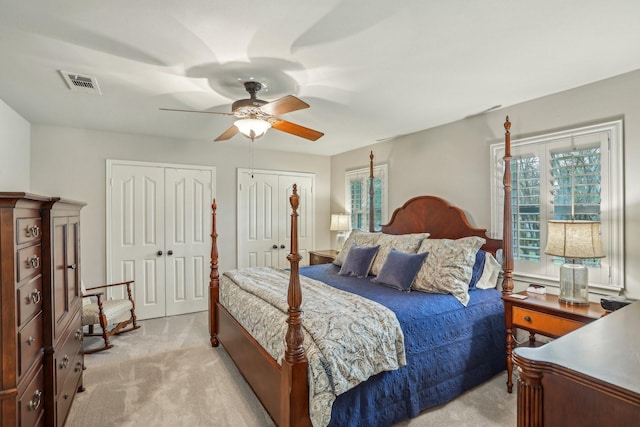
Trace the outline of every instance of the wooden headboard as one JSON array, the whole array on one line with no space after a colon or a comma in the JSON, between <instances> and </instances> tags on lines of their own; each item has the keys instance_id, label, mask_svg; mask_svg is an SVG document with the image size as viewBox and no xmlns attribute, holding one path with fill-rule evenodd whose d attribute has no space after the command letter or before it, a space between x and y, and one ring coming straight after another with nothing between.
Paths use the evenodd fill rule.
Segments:
<instances>
[{"instance_id":1,"label":"wooden headboard","mask_svg":"<svg viewBox=\"0 0 640 427\"><path fill-rule=\"evenodd\" d=\"M382 226L382 232L387 234L430 233L430 238L437 239L457 239L472 236L478 236L484 238L486 242L482 249L495 255L498 249L502 249L502 240L494 239L487 236L486 229L475 228L469 222L465 214L460 208L453 206L444 199L434 196L418 196L409 200L402 206L395 210L388 224Z\"/></svg>"}]
</instances>

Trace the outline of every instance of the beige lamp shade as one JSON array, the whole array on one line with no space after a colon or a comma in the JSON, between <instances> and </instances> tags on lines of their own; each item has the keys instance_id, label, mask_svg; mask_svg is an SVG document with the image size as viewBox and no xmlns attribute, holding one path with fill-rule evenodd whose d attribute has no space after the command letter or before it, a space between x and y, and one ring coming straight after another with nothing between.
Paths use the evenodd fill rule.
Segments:
<instances>
[{"instance_id":1,"label":"beige lamp shade","mask_svg":"<svg viewBox=\"0 0 640 427\"><path fill-rule=\"evenodd\" d=\"M331 217L330 231L348 231L351 229L350 224L350 216L346 214L332 214Z\"/></svg>"},{"instance_id":2,"label":"beige lamp shade","mask_svg":"<svg viewBox=\"0 0 640 427\"><path fill-rule=\"evenodd\" d=\"M596 221L564 221L554 220L548 222L548 232L547 245L545 251L546 254L572 259L580 259L601 258L605 257L602 247L600 236L600 223Z\"/></svg>"}]
</instances>

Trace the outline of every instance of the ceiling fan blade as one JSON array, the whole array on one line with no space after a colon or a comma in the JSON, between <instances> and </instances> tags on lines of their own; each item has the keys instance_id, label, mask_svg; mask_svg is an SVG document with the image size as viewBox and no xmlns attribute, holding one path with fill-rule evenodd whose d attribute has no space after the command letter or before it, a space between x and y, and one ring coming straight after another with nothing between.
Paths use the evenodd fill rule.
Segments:
<instances>
[{"instance_id":1,"label":"ceiling fan blade","mask_svg":"<svg viewBox=\"0 0 640 427\"><path fill-rule=\"evenodd\" d=\"M230 139L238 133L238 128L234 125L233 125L229 128L214 140L215 141L221 141Z\"/></svg>"},{"instance_id":2,"label":"ceiling fan blade","mask_svg":"<svg viewBox=\"0 0 640 427\"><path fill-rule=\"evenodd\" d=\"M277 130L292 134L313 141L315 141L324 135L324 133L311 129L280 119L275 120L271 121L272 127Z\"/></svg>"},{"instance_id":3,"label":"ceiling fan blade","mask_svg":"<svg viewBox=\"0 0 640 427\"><path fill-rule=\"evenodd\" d=\"M292 95L288 95L281 98L271 102L267 103L260 107L262 111L272 116L276 116L298 110L299 110L311 107L307 103Z\"/></svg>"},{"instance_id":4,"label":"ceiling fan blade","mask_svg":"<svg viewBox=\"0 0 640 427\"><path fill-rule=\"evenodd\" d=\"M187 112L194 113L214 114L221 115L233 116L234 114L231 113L217 112L208 111L194 110L174 109L168 108L159 108L160 110L167 111Z\"/></svg>"}]
</instances>

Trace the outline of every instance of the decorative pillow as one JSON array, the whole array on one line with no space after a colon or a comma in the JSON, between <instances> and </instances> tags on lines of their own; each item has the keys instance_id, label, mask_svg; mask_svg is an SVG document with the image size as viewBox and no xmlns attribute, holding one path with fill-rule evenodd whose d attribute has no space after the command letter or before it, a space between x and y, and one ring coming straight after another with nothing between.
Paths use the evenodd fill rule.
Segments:
<instances>
[{"instance_id":1,"label":"decorative pillow","mask_svg":"<svg viewBox=\"0 0 640 427\"><path fill-rule=\"evenodd\" d=\"M350 248L354 243L360 246L365 246L369 247L377 245L377 241L381 234L382 233L375 233L367 232L357 229L353 229L347 238L344 243L343 248L338 254L333 263L338 266L342 266L345 261Z\"/></svg>"},{"instance_id":2,"label":"decorative pillow","mask_svg":"<svg viewBox=\"0 0 640 427\"><path fill-rule=\"evenodd\" d=\"M491 253L487 253L482 275L481 276L476 285L476 288L481 289L487 289L496 288L499 276L502 270L502 266Z\"/></svg>"},{"instance_id":3,"label":"decorative pillow","mask_svg":"<svg viewBox=\"0 0 640 427\"><path fill-rule=\"evenodd\" d=\"M412 287L415 290L436 293L450 293L466 306L469 300L468 290L477 253L481 246L485 243L485 239L475 236L455 240L447 239L424 239L421 244L418 253L429 252L429 256L418 273Z\"/></svg>"},{"instance_id":4,"label":"decorative pillow","mask_svg":"<svg viewBox=\"0 0 640 427\"><path fill-rule=\"evenodd\" d=\"M360 278L365 277L369 274L370 269L379 247L380 246L363 247L353 244L349 249L347 257L340 270L339 274L341 275L356 276Z\"/></svg>"},{"instance_id":5,"label":"decorative pillow","mask_svg":"<svg viewBox=\"0 0 640 427\"><path fill-rule=\"evenodd\" d=\"M429 233L420 233L412 234L394 235L380 233L377 243L380 247L373 264L371 271L373 275L378 275L388 255L392 248L405 253L416 253L422 241L428 238Z\"/></svg>"},{"instance_id":6,"label":"decorative pillow","mask_svg":"<svg viewBox=\"0 0 640 427\"><path fill-rule=\"evenodd\" d=\"M471 279L469 285L469 290L476 288L476 284L480 279L483 273L485 265L485 259L487 254L484 250L480 250L476 253L475 262L473 266Z\"/></svg>"},{"instance_id":7,"label":"decorative pillow","mask_svg":"<svg viewBox=\"0 0 640 427\"><path fill-rule=\"evenodd\" d=\"M377 277L372 280L375 282L381 283L400 290L409 292L412 284L425 259L428 255L428 252L413 254L404 253L392 248L389 253Z\"/></svg>"}]
</instances>

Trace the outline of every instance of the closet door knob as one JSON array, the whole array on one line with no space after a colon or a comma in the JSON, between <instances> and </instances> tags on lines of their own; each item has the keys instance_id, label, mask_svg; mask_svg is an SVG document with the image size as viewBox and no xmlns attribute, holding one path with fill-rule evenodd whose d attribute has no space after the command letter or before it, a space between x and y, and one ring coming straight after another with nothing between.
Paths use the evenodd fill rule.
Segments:
<instances>
[{"instance_id":1,"label":"closet door knob","mask_svg":"<svg viewBox=\"0 0 640 427\"><path fill-rule=\"evenodd\" d=\"M162 250L158 250L157 252L157 256L161 256L163 253L163 251Z\"/></svg>"},{"instance_id":2,"label":"closet door knob","mask_svg":"<svg viewBox=\"0 0 640 427\"><path fill-rule=\"evenodd\" d=\"M285 245L283 243L280 247L280 249L285 249Z\"/></svg>"},{"instance_id":3,"label":"closet door knob","mask_svg":"<svg viewBox=\"0 0 640 427\"><path fill-rule=\"evenodd\" d=\"M173 256L173 251L171 250L170 250L166 253L171 256L172 254Z\"/></svg>"},{"instance_id":4,"label":"closet door knob","mask_svg":"<svg viewBox=\"0 0 640 427\"><path fill-rule=\"evenodd\" d=\"M278 249L278 247L275 243L272 247L274 249Z\"/></svg>"}]
</instances>

